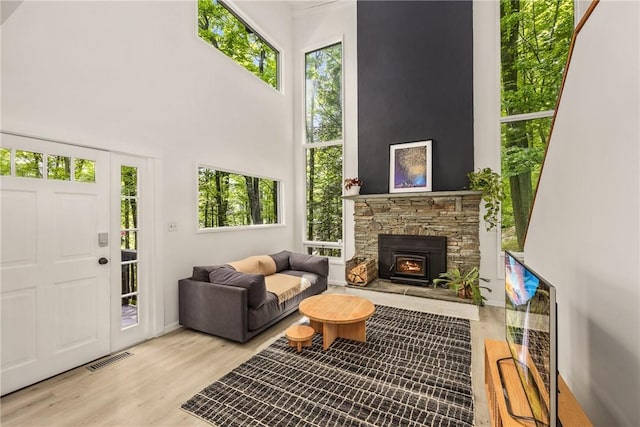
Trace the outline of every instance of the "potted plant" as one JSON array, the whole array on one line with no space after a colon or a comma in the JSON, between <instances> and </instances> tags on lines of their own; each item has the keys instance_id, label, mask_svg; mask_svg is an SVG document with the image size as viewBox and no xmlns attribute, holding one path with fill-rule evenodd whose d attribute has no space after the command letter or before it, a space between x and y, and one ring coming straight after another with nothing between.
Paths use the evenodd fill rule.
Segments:
<instances>
[{"instance_id":1,"label":"potted plant","mask_svg":"<svg viewBox=\"0 0 640 427\"><path fill-rule=\"evenodd\" d=\"M487 280L479 277L479 272L478 267L474 267L467 272L462 271L456 267L438 275L440 276L432 281L434 287L441 283L447 285L449 289L455 292L459 298L472 299L473 303L479 306L483 306L486 299L481 292L481 288L485 289L491 292L492 290L487 287L479 285L479 280L487 281Z\"/></svg>"},{"instance_id":2,"label":"potted plant","mask_svg":"<svg viewBox=\"0 0 640 427\"><path fill-rule=\"evenodd\" d=\"M482 192L482 198L485 203L485 212L484 219L486 223L487 232L493 229L498 225L498 218L500 211L500 207L504 194L501 176L490 168L486 167L477 171L471 171L468 175L471 190L477 190Z\"/></svg>"},{"instance_id":3,"label":"potted plant","mask_svg":"<svg viewBox=\"0 0 640 427\"><path fill-rule=\"evenodd\" d=\"M359 194L361 186L363 185L363 181L359 180L356 176L355 178L348 178L344 180L345 195L355 195Z\"/></svg>"}]
</instances>

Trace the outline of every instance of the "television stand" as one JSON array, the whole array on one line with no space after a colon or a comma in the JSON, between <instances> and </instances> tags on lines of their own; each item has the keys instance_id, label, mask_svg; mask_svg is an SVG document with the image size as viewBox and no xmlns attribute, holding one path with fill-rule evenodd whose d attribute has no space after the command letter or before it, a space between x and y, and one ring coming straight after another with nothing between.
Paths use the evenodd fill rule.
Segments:
<instances>
[{"instance_id":1,"label":"television stand","mask_svg":"<svg viewBox=\"0 0 640 427\"><path fill-rule=\"evenodd\" d=\"M490 419L493 427L518 427L527 426L536 427L513 361L501 361L502 381L497 362L501 359L511 358L507 343L503 341L485 340L485 386L489 408ZM572 393L560 375L558 375L558 414L562 427L590 427L591 423ZM517 414L517 418L510 416L505 396L505 392L509 397L509 406L512 413Z\"/></svg>"}]
</instances>

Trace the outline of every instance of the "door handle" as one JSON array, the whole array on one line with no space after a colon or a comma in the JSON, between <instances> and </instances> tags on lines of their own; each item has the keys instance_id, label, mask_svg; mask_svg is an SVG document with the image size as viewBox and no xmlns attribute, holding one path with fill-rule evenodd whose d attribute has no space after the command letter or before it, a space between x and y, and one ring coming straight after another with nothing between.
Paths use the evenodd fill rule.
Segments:
<instances>
[{"instance_id":1,"label":"door handle","mask_svg":"<svg viewBox=\"0 0 640 427\"><path fill-rule=\"evenodd\" d=\"M101 257L98 261L100 265L104 265L108 263L110 261L107 258L103 257Z\"/></svg>"}]
</instances>

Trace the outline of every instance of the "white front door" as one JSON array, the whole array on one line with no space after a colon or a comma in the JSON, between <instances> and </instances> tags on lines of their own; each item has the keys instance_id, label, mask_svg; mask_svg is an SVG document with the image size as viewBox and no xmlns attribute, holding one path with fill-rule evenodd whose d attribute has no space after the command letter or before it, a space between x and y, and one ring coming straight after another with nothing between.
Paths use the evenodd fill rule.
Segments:
<instances>
[{"instance_id":1,"label":"white front door","mask_svg":"<svg viewBox=\"0 0 640 427\"><path fill-rule=\"evenodd\" d=\"M0 162L1 243L0 258L1 281L0 290L1 314L1 393L5 394L108 354L110 350L110 245L119 245L118 236L111 236L109 199L110 183L110 153L2 133L1 137Z\"/></svg>"}]
</instances>

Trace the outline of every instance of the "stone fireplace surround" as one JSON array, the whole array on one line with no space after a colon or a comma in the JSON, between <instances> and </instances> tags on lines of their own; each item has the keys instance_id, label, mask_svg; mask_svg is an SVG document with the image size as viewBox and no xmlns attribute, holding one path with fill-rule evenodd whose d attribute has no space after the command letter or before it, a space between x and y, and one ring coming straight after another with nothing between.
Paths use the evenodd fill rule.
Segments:
<instances>
[{"instance_id":1,"label":"stone fireplace surround","mask_svg":"<svg viewBox=\"0 0 640 427\"><path fill-rule=\"evenodd\" d=\"M443 236L447 238L447 269L458 268L466 270L480 265L479 233L481 193L476 191L448 191L444 192L430 192L374 194L344 197L354 201L355 243L355 255L378 259L378 234L434 236Z\"/></svg>"}]
</instances>

